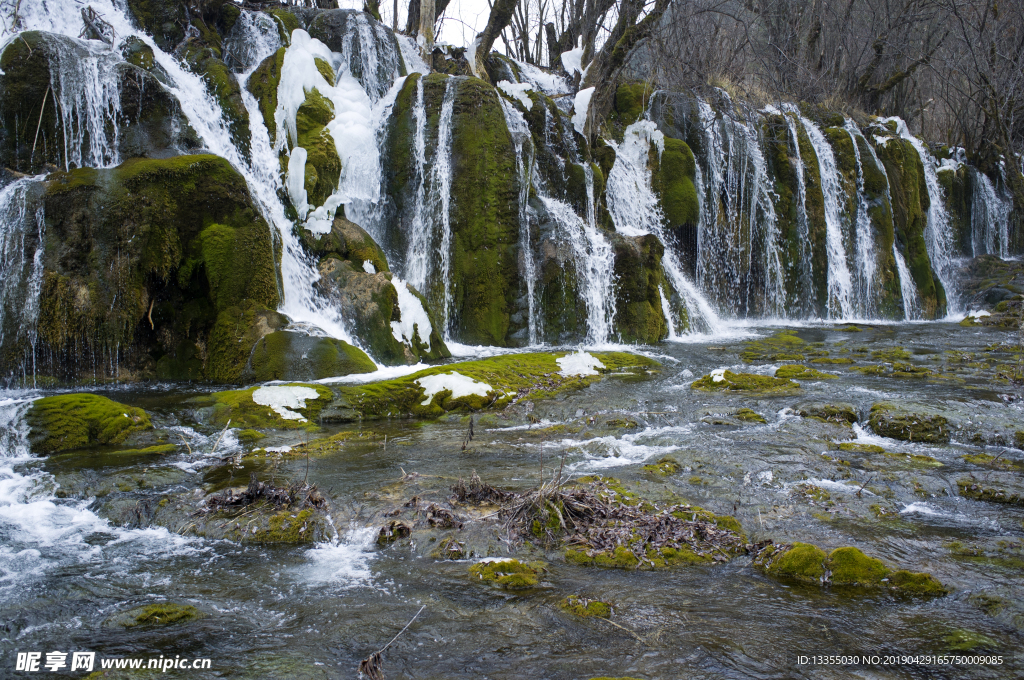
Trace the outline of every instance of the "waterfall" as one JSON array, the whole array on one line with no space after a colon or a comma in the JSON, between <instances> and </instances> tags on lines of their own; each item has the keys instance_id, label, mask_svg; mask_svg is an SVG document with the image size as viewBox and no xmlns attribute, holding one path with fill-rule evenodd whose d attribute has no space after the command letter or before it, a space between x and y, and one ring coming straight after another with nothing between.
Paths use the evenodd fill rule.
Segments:
<instances>
[{"instance_id":1,"label":"waterfall","mask_svg":"<svg viewBox=\"0 0 1024 680\"><path fill-rule=\"evenodd\" d=\"M846 256L846 239L844 239L843 219L845 196L834 153L828 141L817 125L803 116L799 116L800 121L808 136L818 158L819 172L824 200L824 214L826 225L826 248L828 260L828 274L827 278L828 296L826 307L828 318L833 319L851 318L853 316L852 293L853 283Z\"/></svg>"},{"instance_id":2,"label":"waterfall","mask_svg":"<svg viewBox=\"0 0 1024 680\"><path fill-rule=\"evenodd\" d=\"M530 235L530 219L529 198L534 159L534 154L531 134L525 119L515 106L499 95L498 99L502 108L507 127L514 144L516 154L519 210L519 252L522 264L522 274L527 286L528 320L528 342L531 346L539 344L540 331L537 315L536 290L537 275ZM592 172L588 166L588 200L592 205L593 181Z\"/></svg>"},{"instance_id":3,"label":"waterfall","mask_svg":"<svg viewBox=\"0 0 1024 680\"><path fill-rule=\"evenodd\" d=\"M671 342L679 340L676 330L674 321L669 304L668 299L666 298L663 286L659 286L659 290L662 312L666 319L668 327L668 335L667 340Z\"/></svg>"},{"instance_id":4,"label":"waterfall","mask_svg":"<svg viewBox=\"0 0 1024 680\"><path fill-rule=\"evenodd\" d=\"M851 119L846 117L844 127L852 142L856 163L856 210L854 218L854 238L857 284L855 294L857 314L864 318L873 318L877 313L877 294L875 284L877 261L865 190L865 181L860 149L858 143L858 137L863 139L863 135Z\"/></svg>"},{"instance_id":5,"label":"waterfall","mask_svg":"<svg viewBox=\"0 0 1024 680\"><path fill-rule=\"evenodd\" d=\"M454 104L458 86L458 78L448 77L446 83L438 124L436 150L428 165L426 146L427 113L425 109L422 77L418 80L413 115L416 126L414 141L415 161L418 175L416 193L403 274L404 278L439 306L445 340L450 338L451 287L450 272L452 237L450 218L452 171L451 149L452 145Z\"/></svg>"},{"instance_id":6,"label":"waterfall","mask_svg":"<svg viewBox=\"0 0 1024 680\"><path fill-rule=\"evenodd\" d=\"M945 289L947 301L947 314L952 315L963 311L954 257L954 238L945 207L945 197L937 178L939 164L926 148L923 142L915 136L911 134L905 122L899 118L888 118L880 122L896 121L898 134L913 145L919 156L922 163L929 200L929 205L925 235L926 248L934 271Z\"/></svg>"},{"instance_id":7,"label":"waterfall","mask_svg":"<svg viewBox=\"0 0 1024 680\"><path fill-rule=\"evenodd\" d=\"M27 342L31 351L26 358L34 362L39 302L43 273L43 242L45 223L43 203L40 199L35 210L31 209L29 191L45 177L41 175L36 177L25 177L17 179L0 189L0 310L0 347L8 337L20 338ZM21 365L22 380L35 373L30 366ZM12 364L7 377L14 377Z\"/></svg>"},{"instance_id":8,"label":"waterfall","mask_svg":"<svg viewBox=\"0 0 1024 680\"><path fill-rule=\"evenodd\" d=\"M972 243L972 255L976 257L983 254L993 254L1005 259L1009 257L1009 219L1012 208L1012 201L1000 195L990 178L973 167L970 172L973 180L971 219Z\"/></svg>"},{"instance_id":9,"label":"waterfall","mask_svg":"<svg viewBox=\"0 0 1024 680\"><path fill-rule=\"evenodd\" d=\"M813 277L813 267L812 244L810 237L809 221L806 209L806 182L804 165L802 156L800 152L798 132L796 126L795 115L786 115L787 128L792 146L792 157L795 161L795 172L797 179L797 229L800 249L799 266L799 289L803 294L797 304L803 304L799 310L801 316L810 316L815 308Z\"/></svg>"},{"instance_id":10,"label":"waterfall","mask_svg":"<svg viewBox=\"0 0 1024 680\"><path fill-rule=\"evenodd\" d=\"M664 136L653 122L645 120L631 125L626 129L622 144L608 143L616 149L616 158L607 180L607 194L608 208L617 232L627 236L654 234L665 245L662 266L671 284L686 306L689 316L690 332L716 333L721 331L722 324L712 307L686 275L671 241L664 232L663 215L660 204L651 184L651 175L648 163L652 143L659 152L664 148Z\"/></svg>"},{"instance_id":11,"label":"waterfall","mask_svg":"<svg viewBox=\"0 0 1024 680\"><path fill-rule=\"evenodd\" d=\"M223 61L235 72L247 74L256 68L266 57L275 52L282 46L277 23L274 18L265 13L243 9L229 32L223 38Z\"/></svg>"}]
</instances>

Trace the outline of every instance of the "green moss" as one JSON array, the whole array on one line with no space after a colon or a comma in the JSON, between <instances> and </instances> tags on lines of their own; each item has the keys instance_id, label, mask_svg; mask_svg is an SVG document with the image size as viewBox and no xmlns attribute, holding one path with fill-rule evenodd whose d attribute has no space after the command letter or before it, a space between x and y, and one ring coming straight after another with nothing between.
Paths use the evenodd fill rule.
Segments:
<instances>
[{"instance_id":1,"label":"green moss","mask_svg":"<svg viewBox=\"0 0 1024 680\"><path fill-rule=\"evenodd\" d=\"M876 403L871 406L869 424L878 435L900 440L933 443L947 443L950 438L947 418L937 415L930 415L906 411L893 405L885 403Z\"/></svg>"},{"instance_id":2,"label":"green moss","mask_svg":"<svg viewBox=\"0 0 1024 680\"><path fill-rule=\"evenodd\" d=\"M923 573L914 573L904 570L898 570L889 574L888 579L889 587L903 593L915 595L931 595L940 596L948 592L939 581L929 574Z\"/></svg>"},{"instance_id":3,"label":"green moss","mask_svg":"<svg viewBox=\"0 0 1024 680\"><path fill-rule=\"evenodd\" d=\"M966 462L993 468L1007 470L1024 470L1024 463L999 457L984 453L978 453L974 454L967 454L962 457Z\"/></svg>"},{"instance_id":4,"label":"green moss","mask_svg":"<svg viewBox=\"0 0 1024 680\"><path fill-rule=\"evenodd\" d=\"M141 626L168 625L187 622L201 617L201 613L194 606L171 603L161 603L146 606L131 610L123 617L119 617L119 624L126 628Z\"/></svg>"},{"instance_id":5,"label":"green moss","mask_svg":"<svg viewBox=\"0 0 1024 680\"><path fill-rule=\"evenodd\" d=\"M1024 507L1024 495L998 488L992 487L986 487L972 479L962 479L957 481L958 490L961 496L977 500Z\"/></svg>"},{"instance_id":6,"label":"green moss","mask_svg":"<svg viewBox=\"0 0 1024 680\"><path fill-rule=\"evenodd\" d=\"M570 548L565 551L565 558L567 562L582 566L596 566L605 568L634 569L640 567L640 561L630 550L622 546L618 546L613 551L597 551L592 554L583 551Z\"/></svg>"},{"instance_id":7,"label":"green moss","mask_svg":"<svg viewBox=\"0 0 1024 680\"><path fill-rule=\"evenodd\" d=\"M652 182L658 192L668 229L680 243L690 243L695 239L697 226L700 218L699 200L694 183L696 170L695 160L692 152L687 144L681 140L665 137L664 146L658 167L652 178Z\"/></svg>"},{"instance_id":8,"label":"green moss","mask_svg":"<svg viewBox=\"0 0 1024 680\"><path fill-rule=\"evenodd\" d=\"M342 166L334 141L326 126L334 117L334 108L332 103L324 97L315 88L306 93L306 97L296 114L297 145L308 151L305 169L305 186L309 206L320 206L337 189Z\"/></svg>"},{"instance_id":9,"label":"green moss","mask_svg":"<svg viewBox=\"0 0 1024 680\"><path fill-rule=\"evenodd\" d=\"M665 457L652 464L644 465L642 469L660 476L667 476L678 473L682 468L680 464L673 458L669 457Z\"/></svg>"},{"instance_id":10,"label":"green moss","mask_svg":"<svg viewBox=\"0 0 1024 680\"><path fill-rule=\"evenodd\" d=\"M781 366L776 370L775 375L778 378L801 380L810 380L833 379L837 378L838 376L816 370L800 364L789 364Z\"/></svg>"},{"instance_id":11,"label":"green moss","mask_svg":"<svg viewBox=\"0 0 1024 680\"><path fill-rule=\"evenodd\" d=\"M558 606L563 610L571 614L581 617L587 617L610 618L611 612L611 608L609 604L596 600L591 600L574 595L571 595L560 601Z\"/></svg>"},{"instance_id":12,"label":"green moss","mask_svg":"<svg viewBox=\"0 0 1024 680\"><path fill-rule=\"evenodd\" d=\"M744 350L740 355L741 360L749 363L757 361L802 361L804 357L803 350L806 343L796 335L794 331L780 331L769 337L753 341L747 343Z\"/></svg>"},{"instance_id":13,"label":"green moss","mask_svg":"<svg viewBox=\"0 0 1024 680\"><path fill-rule=\"evenodd\" d=\"M359 272L363 272L363 262L371 262L377 272L389 272L390 268L384 252L368 233L358 225L342 217L337 217L333 222L331 232L321 235L315 235L305 230L300 231L300 237L306 249L321 259L334 257L342 261L350 261Z\"/></svg>"},{"instance_id":14,"label":"green moss","mask_svg":"<svg viewBox=\"0 0 1024 680\"><path fill-rule=\"evenodd\" d=\"M810 363L818 364L841 365L848 365L854 363L853 359L846 357L819 357L811 360Z\"/></svg>"},{"instance_id":15,"label":"green moss","mask_svg":"<svg viewBox=\"0 0 1024 680\"><path fill-rule=\"evenodd\" d=\"M615 137L621 137L621 133L626 127L640 119L648 105L650 97L653 93L653 89L649 84L642 82L622 83L615 92L614 105L609 122L618 133Z\"/></svg>"},{"instance_id":16,"label":"green moss","mask_svg":"<svg viewBox=\"0 0 1024 680\"><path fill-rule=\"evenodd\" d=\"M851 442L845 442L840 444L839 445L839 449L844 451L868 454L883 454L887 451L881 446Z\"/></svg>"},{"instance_id":17,"label":"green moss","mask_svg":"<svg viewBox=\"0 0 1024 680\"><path fill-rule=\"evenodd\" d=\"M707 375L691 384L691 388L705 391L752 392L767 394L783 394L792 393L800 389L798 384L790 380L754 374L742 373L736 373L726 370L721 376L721 380L716 381L712 375Z\"/></svg>"},{"instance_id":18,"label":"green moss","mask_svg":"<svg viewBox=\"0 0 1024 680\"><path fill-rule=\"evenodd\" d=\"M274 54L266 58L257 68L250 77L247 83L247 88L257 101L272 144L275 143L277 130L276 118L277 100L277 93L286 49L282 47ZM291 16L291 13L281 12Z\"/></svg>"},{"instance_id":19,"label":"green moss","mask_svg":"<svg viewBox=\"0 0 1024 680\"><path fill-rule=\"evenodd\" d=\"M286 509L269 516L267 526L257 528L255 532L246 532L244 539L259 543L274 543L293 544L312 543L317 532L316 524L323 521L312 508L294 512Z\"/></svg>"},{"instance_id":20,"label":"green moss","mask_svg":"<svg viewBox=\"0 0 1024 680\"><path fill-rule=\"evenodd\" d=\"M850 404L814 404L802 408L797 411L799 415L806 418L816 418L828 422L849 426L858 421L858 414Z\"/></svg>"},{"instance_id":21,"label":"green moss","mask_svg":"<svg viewBox=\"0 0 1024 680\"><path fill-rule=\"evenodd\" d=\"M25 417L31 429L30 440L33 451L47 454L99 444L122 444L131 434L153 428L149 417L143 409L127 406L98 395L90 394L67 394L47 397L36 400Z\"/></svg>"},{"instance_id":22,"label":"green moss","mask_svg":"<svg viewBox=\"0 0 1024 680\"><path fill-rule=\"evenodd\" d=\"M414 417L436 417L450 411L464 411L504 407L514 398L545 399L570 390L582 389L601 376L560 376L557 361L565 353L530 353L504 355L476 361L464 362L426 369L402 378L363 385L340 385L335 388L338 396L339 418ZM448 390L437 393L428 404L422 404L424 389L415 381L426 376L449 373L453 371L489 385L493 390L485 397L473 395L459 399L451 399ZM603 372L617 372L632 368L650 369L658 365L655 361L636 355L619 352L597 352L592 354L604 364Z\"/></svg>"},{"instance_id":23,"label":"green moss","mask_svg":"<svg viewBox=\"0 0 1024 680\"><path fill-rule=\"evenodd\" d=\"M496 583L506 590L523 590L533 588L539 584L538 573L534 568L515 559L505 559L479 562L469 567L469 573L477 579Z\"/></svg>"},{"instance_id":24,"label":"green moss","mask_svg":"<svg viewBox=\"0 0 1024 680\"><path fill-rule=\"evenodd\" d=\"M302 27L294 13L282 8L269 8L264 11L274 17L278 23L278 27L281 40L286 45L290 43L290 37L293 31Z\"/></svg>"},{"instance_id":25,"label":"green moss","mask_svg":"<svg viewBox=\"0 0 1024 680\"><path fill-rule=\"evenodd\" d=\"M872 351L871 355L873 359L885 362L904 361L909 359L911 355L906 349L897 346L889 349Z\"/></svg>"},{"instance_id":26,"label":"green moss","mask_svg":"<svg viewBox=\"0 0 1024 680\"><path fill-rule=\"evenodd\" d=\"M261 439L265 438L266 434L253 429L243 429L236 432L235 435L238 440L241 444L250 446Z\"/></svg>"},{"instance_id":27,"label":"green moss","mask_svg":"<svg viewBox=\"0 0 1024 680\"><path fill-rule=\"evenodd\" d=\"M368 373L376 370L376 366L363 351L341 340L333 338L307 335L297 331L277 331L263 336L252 348L250 358L252 377L257 381L286 380L314 380L357 373Z\"/></svg>"},{"instance_id":28,"label":"green moss","mask_svg":"<svg viewBox=\"0 0 1024 680\"><path fill-rule=\"evenodd\" d=\"M329 388L318 384L290 383L290 384L314 389L319 396L315 399L306 400L304 408L290 409L301 414L304 419L285 419L269 407L257 404L253 401L252 396L259 386L238 390L216 392L206 397L200 397L192 400L195 404L212 406L210 418L213 424L224 427L229 419L234 426L267 429L278 428L283 429L308 427L311 422L316 422L322 409L332 401L333 393Z\"/></svg>"},{"instance_id":29,"label":"green moss","mask_svg":"<svg viewBox=\"0 0 1024 680\"><path fill-rule=\"evenodd\" d=\"M758 413L748 408L741 408L733 414L740 420L746 422L752 422L762 424L766 424L767 422L765 418Z\"/></svg>"},{"instance_id":30,"label":"green moss","mask_svg":"<svg viewBox=\"0 0 1024 680\"><path fill-rule=\"evenodd\" d=\"M661 263L665 248L658 239L651 235L636 237L626 237L612 234L611 239L614 252L615 295L616 301L614 328L621 341L627 343L654 344L668 336L668 323L664 316L661 300L662 289L667 287Z\"/></svg>"},{"instance_id":31,"label":"green moss","mask_svg":"<svg viewBox=\"0 0 1024 680\"><path fill-rule=\"evenodd\" d=\"M179 448L174 444L161 444L142 448L121 450L113 452L111 455L131 454L132 455L163 455L175 452Z\"/></svg>"},{"instance_id":32,"label":"green moss","mask_svg":"<svg viewBox=\"0 0 1024 680\"><path fill-rule=\"evenodd\" d=\"M825 564L827 557L825 553L814 545L802 543L794 543L790 549L777 556L770 552L765 558L775 557L769 561L763 560L760 564L767 564L766 569L769 574L802 581L813 582L820 582L825 574Z\"/></svg>"},{"instance_id":33,"label":"green moss","mask_svg":"<svg viewBox=\"0 0 1024 680\"><path fill-rule=\"evenodd\" d=\"M832 572L832 582L837 585L873 585L879 583L888 575L889 571L881 560L867 556L857 548L851 547L845 547L834 550L829 556L829 566Z\"/></svg>"}]
</instances>

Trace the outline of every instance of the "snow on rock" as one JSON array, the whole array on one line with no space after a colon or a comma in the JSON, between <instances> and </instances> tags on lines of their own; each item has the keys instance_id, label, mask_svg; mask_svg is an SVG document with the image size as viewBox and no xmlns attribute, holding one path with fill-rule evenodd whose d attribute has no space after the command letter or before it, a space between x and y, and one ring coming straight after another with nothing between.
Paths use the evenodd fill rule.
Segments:
<instances>
[{"instance_id":1,"label":"snow on rock","mask_svg":"<svg viewBox=\"0 0 1024 680\"><path fill-rule=\"evenodd\" d=\"M991 313L985 310L974 310L976 311L971 311L966 315L971 318L975 321L979 321L981 319L985 317L991 316Z\"/></svg>"},{"instance_id":2,"label":"snow on rock","mask_svg":"<svg viewBox=\"0 0 1024 680\"><path fill-rule=\"evenodd\" d=\"M579 376L598 375L596 368L605 368L604 364L598 359L589 353L580 351L556 359L556 363L561 367L560 374L564 376Z\"/></svg>"},{"instance_id":3,"label":"snow on rock","mask_svg":"<svg viewBox=\"0 0 1024 680\"><path fill-rule=\"evenodd\" d=\"M582 73L582 66L583 48L579 47L560 54L562 64L565 70L570 76L577 72Z\"/></svg>"},{"instance_id":4,"label":"snow on rock","mask_svg":"<svg viewBox=\"0 0 1024 680\"><path fill-rule=\"evenodd\" d=\"M591 99L594 93L595 88L591 87L579 91L576 95L574 101L574 112L572 117L572 121L575 129L580 135L585 135L584 131Z\"/></svg>"},{"instance_id":5,"label":"snow on rock","mask_svg":"<svg viewBox=\"0 0 1024 680\"><path fill-rule=\"evenodd\" d=\"M521 83L517 84L507 80L503 80L498 82L499 89L510 97L518 100L528 111L532 109L532 99L526 94L534 88L531 83Z\"/></svg>"},{"instance_id":6,"label":"snow on rock","mask_svg":"<svg viewBox=\"0 0 1024 680\"><path fill-rule=\"evenodd\" d=\"M271 407L282 419L306 421L306 418L299 413L290 409L297 408L305 408L305 400L316 399L320 396L315 389L302 386L263 386L253 392L252 399L256 404Z\"/></svg>"},{"instance_id":7,"label":"snow on rock","mask_svg":"<svg viewBox=\"0 0 1024 680\"><path fill-rule=\"evenodd\" d=\"M485 396L494 389L488 384L474 380L457 372L453 371L446 374L439 374L427 376L418 379L414 382L425 390L425 398L420 404L428 406L436 393L446 390L452 390L452 399L473 395Z\"/></svg>"},{"instance_id":8,"label":"snow on rock","mask_svg":"<svg viewBox=\"0 0 1024 680\"><path fill-rule=\"evenodd\" d=\"M714 370L710 373L713 382L722 382L724 379L724 374L727 369L725 368L719 368Z\"/></svg>"},{"instance_id":9,"label":"snow on rock","mask_svg":"<svg viewBox=\"0 0 1024 680\"><path fill-rule=\"evenodd\" d=\"M430 347L430 337L432 333L432 326L428 315L420 299L410 292L405 282L395 277L391 280L397 292L401 321L391 321L392 333L396 340L413 344L417 330L421 342L426 343L428 351Z\"/></svg>"},{"instance_id":10,"label":"snow on rock","mask_svg":"<svg viewBox=\"0 0 1024 680\"><path fill-rule=\"evenodd\" d=\"M365 272L371 274L376 274L376 269L373 263L369 260L365 260L362 265Z\"/></svg>"}]
</instances>

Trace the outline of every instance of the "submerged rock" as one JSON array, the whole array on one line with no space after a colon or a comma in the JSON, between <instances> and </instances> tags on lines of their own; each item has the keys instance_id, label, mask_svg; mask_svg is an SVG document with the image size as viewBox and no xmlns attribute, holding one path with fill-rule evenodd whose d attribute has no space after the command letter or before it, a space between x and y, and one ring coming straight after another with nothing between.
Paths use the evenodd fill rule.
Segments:
<instances>
[{"instance_id":1,"label":"submerged rock","mask_svg":"<svg viewBox=\"0 0 1024 680\"><path fill-rule=\"evenodd\" d=\"M524 590L536 587L539 583L538 570L531 566L511 558L509 559L496 559L479 562L469 567L469 574L479 580L493 582L507 590Z\"/></svg>"},{"instance_id":2,"label":"submerged rock","mask_svg":"<svg viewBox=\"0 0 1024 680\"><path fill-rule=\"evenodd\" d=\"M834 379L839 377L833 374L822 372L812 368L797 364L782 365L776 370L775 375L778 378L801 380L811 380Z\"/></svg>"},{"instance_id":3,"label":"submerged rock","mask_svg":"<svg viewBox=\"0 0 1024 680\"><path fill-rule=\"evenodd\" d=\"M801 417L808 418L815 418L824 421L849 426L859 421L859 417L853 406L849 404L807 404L798 407L797 412Z\"/></svg>"},{"instance_id":4,"label":"submerged rock","mask_svg":"<svg viewBox=\"0 0 1024 680\"><path fill-rule=\"evenodd\" d=\"M170 602L166 602L139 607L115 616L111 622L125 628L132 628L142 626L162 626L188 622L202 617L202 613L195 607L191 605L186 605Z\"/></svg>"}]
</instances>

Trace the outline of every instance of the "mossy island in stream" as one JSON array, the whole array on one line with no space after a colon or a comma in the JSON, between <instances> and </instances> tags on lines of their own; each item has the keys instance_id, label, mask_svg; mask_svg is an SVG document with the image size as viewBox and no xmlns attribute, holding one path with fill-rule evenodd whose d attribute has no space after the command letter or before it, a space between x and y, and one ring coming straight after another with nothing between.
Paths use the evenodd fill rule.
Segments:
<instances>
[{"instance_id":1,"label":"mossy island in stream","mask_svg":"<svg viewBox=\"0 0 1024 680\"><path fill-rule=\"evenodd\" d=\"M134 433L153 428L150 419L143 409L127 406L95 394L78 393L51 396L36 400L27 414L27 421L31 429L30 440L33 450L42 453L53 453L100 444L122 444Z\"/></svg>"},{"instance_id":2,"label":"mossy island in stream","mask_svg":"<svg viewBox=\"0 0 1024 680\"><path fill-rule=\"evenodd\" d=\"M800 389L799 384L789 379L746 373L735 373L726 369L717 369L711 373L692 383L691 387L698 390L709 391L736 392L747 392L763 394L788 394L796 392Z\"/></svg>"},{"instance_id":3,"label":"mossy island in stream","mask_svg":"<svg viewBox=\"0 0 1024 680\"><path fill-rule=\"evenodd\" d=\"M536 587L539 582L537 569L516 559L509 558L489 560L476 563L469 568L470 575L478 580L493 582L507 590L526 590Z\"/></svg>"},{"instance_id":4,"label":"mossy island in stream","mask_svg":"<svg viewBox=\"0 0 1024 680\"><path fill-rule=\"evenodd\" d=\"M929 574L889 569L881 560L871 557L854 547L840 547L827 554L815 545L797 542L792 544L767 544L758 551L754 559L754 565L769 575L780 579L820 585L848 586L854 588L886 588L899 594L939 596L948 593L942 584Z\"/></svg>"}]
</instances>

